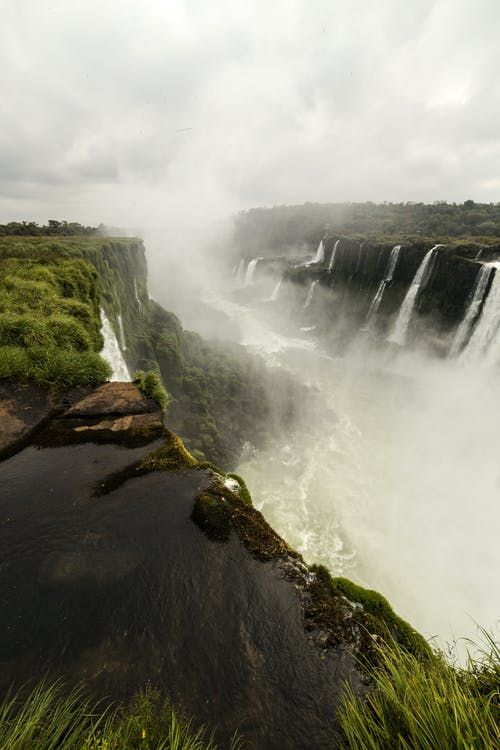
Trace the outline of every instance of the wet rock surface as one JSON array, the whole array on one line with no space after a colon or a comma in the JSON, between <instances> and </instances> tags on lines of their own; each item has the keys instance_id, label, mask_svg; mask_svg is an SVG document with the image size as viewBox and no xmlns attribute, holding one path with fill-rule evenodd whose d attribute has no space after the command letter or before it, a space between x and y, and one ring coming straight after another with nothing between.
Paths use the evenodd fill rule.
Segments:
<instances>
[{"instance_id":1,"label":"wet rock surface","mask_svg":"<svg viewBox=\"0 0 500 750\"><path fill-rule=\"evenodd\" d=\"M231 531L227 542L213 541L191 520L194 498L214 480L208 473L195 468L126 477L127 468L144 459L159 443L160 430L147 425L141 445L122 438L135 432L127 418L154 418L158 425L159 412L105 416L97 397L83 408L79 405L49 423L37 436L37 442L0 463L0 609L0 690L49 674L64 677L69 684L82 682L93 695L125 698L149 684L157 686L198 721L217 727L217 737L224 747L237 727L244 735L250 748L262 750L336 747L339 733L335 715L344 680L349 680L356 691L363 691L363 680L354 655L356 638L346 603L346 623L333 647L324 647L323 633L307 631L303 624L309 574L302 564L283 555L263 563L241 542L241 529ZM124 481L103 495L100 489L110 475L124 472ZM85 442L78 442L75 436L85 435Z\"/></svg>"},{"instance_id":2,"label":"wet rock surface","mask_svg":"<svg viewBox=\"0 0 500 750\"><path fill-rule=\"evenodd\" d=\"M45 389L31 384L13 384L5 381L0 383L0 456L31 434L38 425L48 418L50 414L54 411L55 405L53 400Z\"/></svg>"}]
</instances>

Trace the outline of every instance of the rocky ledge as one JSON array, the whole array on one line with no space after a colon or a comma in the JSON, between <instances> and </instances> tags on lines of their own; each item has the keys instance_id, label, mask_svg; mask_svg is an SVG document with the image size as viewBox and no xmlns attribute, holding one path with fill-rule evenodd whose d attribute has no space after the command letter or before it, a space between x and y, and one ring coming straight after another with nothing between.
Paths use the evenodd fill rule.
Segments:
<instances>
[{"instance_id":1,"label":"rocky ledge","mask_svg":"<svg viewBox=\"0 0 500 750\"><path fill-rule=\"evenodd\" d=\"M419 637L379 599L374 603L357 588L345 589L322 568L311 568L272 530L258 510L224 484L224 475L214 467L199 464L185 449L180 439L163 425L163 413L132 384L110 383L99 388L51 399L28 388L12 386L2 390L3 445L12 452L0 464L0 602L0 690L46 676L63 677L68 685L80 684L96 697L126 698L149 684L157 687L198 721L216 727L217 738L224 746L237 728L246 737L247 747L262 750L336 747L341 739L336 712L346 681L358 695L367 689L361 661L370 657L370 643L389 632L410 648L421 647Z\"/></svg>"}]
</instances>

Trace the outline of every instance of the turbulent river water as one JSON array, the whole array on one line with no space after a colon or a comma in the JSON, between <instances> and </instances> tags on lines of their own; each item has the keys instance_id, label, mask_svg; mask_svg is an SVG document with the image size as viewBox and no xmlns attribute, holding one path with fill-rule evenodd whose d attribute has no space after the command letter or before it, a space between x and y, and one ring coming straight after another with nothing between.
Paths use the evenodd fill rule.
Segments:
<instances>
[{"instance_id":1,"label":"turbulent river water","mask_svg":"<svg viewBox=\"0 0 500 750\"><path fill-rule=\"evenodd\" d=\"M313 387L322 407L302 420L295 431L277 440L270 451L258 451L250 446L237 470L246 478L256 505L275 529L310 562L324 563L334 575L342 575L386 595L396 611L436 644L444 648L457 638L477 636L476 624L498 633L500 550L498 534L500 518L500 466L497 416L500 412L500 375L478 365L468 366L456 361L437 361L412 353L376 350L359 337L348 354L337 358L324 352L309 329L278 333L254 307L236 304L213 294L208 302L228 315L239 330L240 343L263 356L270 367L286 368L302 382Z\"/></svg>"}]
</instances>

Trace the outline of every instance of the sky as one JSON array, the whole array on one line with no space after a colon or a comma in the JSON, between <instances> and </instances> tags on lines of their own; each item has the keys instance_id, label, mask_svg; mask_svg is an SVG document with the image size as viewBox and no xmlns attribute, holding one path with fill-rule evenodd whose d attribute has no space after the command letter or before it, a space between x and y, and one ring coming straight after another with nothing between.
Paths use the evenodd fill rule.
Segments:
<instances>
[{"instance_id":1,"label":"sky","mask_svg":"<svg viewBox=\"0 0 500 750\"><path fill-rule=\"evenodd\" d=\"M198 224L253 206L336 201L500 201L500 3L496 0L349 0L19 0L0 0L0 81L2 96L0 139L0 221L62 219L133 227Z\"/></svg>"}]
</instances>

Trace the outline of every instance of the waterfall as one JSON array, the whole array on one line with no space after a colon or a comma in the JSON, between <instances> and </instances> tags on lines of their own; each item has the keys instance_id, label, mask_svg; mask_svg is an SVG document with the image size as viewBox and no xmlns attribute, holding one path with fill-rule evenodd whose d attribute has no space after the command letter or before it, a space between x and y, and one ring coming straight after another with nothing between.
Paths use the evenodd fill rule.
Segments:
<instances>
[{"instance_id":1,"label":"waterfall","mask_svg":"<svg viewBox=\"0 0 500 750\"><path fill-rule=\"evenodd\" d=\"M312 301L315 287L318 283L319 280L316 280L311 283L306 300L304 306L304 308L308 308L310 305Z\"/></svg>"},{"instance_id":2,"label":"waterfall","mask_svg":"<svg viewBox=\"0 0 500 750\"><path fill-rule=\"evenodd\" d=\"M462 352L461 359L465 361L477 360L484 357L489 364L495 364L500 361L500 275L499 271L500 263L496 262L488 265L495 273L488 295L484 302L480 316L468 343Z\"/></svg>"},{"instance_id":3,"label":"waterfall","mask_svg":"<svg viewBox=\"0 0 500 750\"><path fill-rule=\"evenodd\" d=\"M431 272L436 249L442 245L436 245L429 250L423 259L417 271L410 287L402 303L394 329L392 333L387 340L402 346L405 344L408 328L419 292L425 285L429 277Z\"/></svg>"},{"instance_id":4,"label":"waterfall","mask_svg":"<svg viewBox=\"0 0 500 750\"><path fill-rule=\"evenodd\" d=\"M245 262L243 258L241 258L236 273L236 283L238 287L244 286L245 280Z\"/></svg>"},{"instance_id":5,"label":"waterfall","mask_svg":"<svg viewBox=\"0 0 500 750\"><path fill-rule=\"evenodd\" d=\"M278 280L269 299L269 301L276 301L278 297L280 289L283 279L282 275Z\"/></svg>"},{"instance_id":6,"label":"waterfall","mask_svg":"<svg viewBox=\"0 0 500 750\"><path fill-rule=\"evenodd\" d=\"M359 247L357 263L356 267L355 274L356 275L360 269L361 265L362 257L363 255L364 243L360 243Z\"/></svg>"},{"instance_id":7,"label":"waterfall","mask_svg":"<svg viewBox=\"0 0 500 750\"><path fill-rule=\"evenodd\" d=\"M322 263L324 260L324 249L323 240L320 240L315 257L312 261L313 264Z\"/></svg>"},{"instance_id":8,"label":"waterfall","mask_svg":"<svg viewBox=\"0 0 500 750\"><path fill-rule=\"evenodd\" d=\"M449 356L456 357L463 349L470 336L472 328L479 316L489 281L494 270L492 266L488 265L482 265L479 270L476 278L475 283L465 314L457 330L451 346Z\"/></svg>"},{"instance_id":9,"label":"waterfall","mask_svg":"<svg viewBox=\"0 0 500 750\"><path fill-rule=\"evenodd\" d=\"M315 256L310 260L306 261L301 264L304 267L308 267L312 265L312 264L316 264L323 263L325 254L323 240L320 240Z\"/></svg>"},{"instance_id":10,"label":"waterfall","mask_svg":"<svg viewBox=\"0 0 500 750\"><path fill-rule=\"evenodd\" d=\"M337 239L334 245L330 259L328 270L329 273L333 272L336 254L338 246L340 242L340 239Z\"/></svg>"},{"instance_id":11,"label":"waterfall","mask_svg":"<svg viewBox=\"0 0 500 750\"><path fill-rule=\"evenodd\" d=\"M102 323L101 333L104 339L104 345L100 355L112 366L112 371L111 380L116 381L130 381L131 379L127 366L119 347L117 339L110 322L103 309L101 307L100 312Z\"/></svg>"},{"instance_id":12,"label":"waterfall","mask_svg":"<svg viewBox=\"0 0 500 750\"><path fill-rule=\"evenodd\" d=\"M253 282L256 267L259 261L262 260L262 257L258 257L249 261L244 280L244 287L250 286Z\"/></svg>"},{"instance_id":13,"label":"waterfall","mask_svg":"<svg viewBox=\"0 0 500 750\"><path fill-rule=\"evenodd\" d=\"M127 349L125 338L122 318L121 314L118 314L117 318L118 322L120 338L120 346L122 351L126 351Z\"/></svg>"},{"instance_id":14,"label":"waterfall","mask_svg":"<svg viewBox=\"0 0 500 750\"><path fill-rule=\"evenodd\" d=\"M378 287L369 309L366 320L367 324L371 322L375 319L377 313L385 291L387 284L392 281L395 269L399 256L401 245L397 245L392 248L384 276Z\"/></svg>"},{"instance_id":15,"label":"waterfall","mask_svg":"<svg viewBox=\"0 0 500 750\"><path fill-rule=\"evenodd\" d=\"M134 277L134 289L135 297L137 304L139 312L141 311L142 304L141 303L138 293L137 281Z\"/></svg>"}]
</instances>

